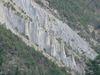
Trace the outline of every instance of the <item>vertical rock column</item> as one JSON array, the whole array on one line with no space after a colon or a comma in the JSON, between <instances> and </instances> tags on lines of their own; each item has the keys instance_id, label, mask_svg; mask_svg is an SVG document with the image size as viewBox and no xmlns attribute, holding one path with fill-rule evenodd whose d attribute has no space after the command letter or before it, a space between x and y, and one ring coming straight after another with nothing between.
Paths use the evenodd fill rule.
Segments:
<instances>
[{"instance_id":1,"label":"vertical rock column","mask_svg":"<svg viewBox=\"0 0 100 75\"><path fill-rule=\"evenodd\" d=\"M65 49L64 45L65 46L64 42L65 41L61 40L61 59L62 57L64 61L66 58Z\"/></svg>"},{"instance_id":2,"label":"vertical rock column","mask_svg":"<svg viewBox=\"0 0 100 75\"><path fill-rule=\"evenodd\" d=\"M3 7L1 2L3 1L0 1L0 21L2 24L5 23L4 11Z\"/></svg>"},{"instance_id":3,"label":"vertical rock column","mask_svg":"<svg viewBox=\"0 0 100 75\"><path fill-rule=\"evenodd\" d=\"M29 35L29 28L30 22L28 21L26 21L25 28L25 36L26 34L29 38L30 33Z\"/></svg>"}]
</instances>

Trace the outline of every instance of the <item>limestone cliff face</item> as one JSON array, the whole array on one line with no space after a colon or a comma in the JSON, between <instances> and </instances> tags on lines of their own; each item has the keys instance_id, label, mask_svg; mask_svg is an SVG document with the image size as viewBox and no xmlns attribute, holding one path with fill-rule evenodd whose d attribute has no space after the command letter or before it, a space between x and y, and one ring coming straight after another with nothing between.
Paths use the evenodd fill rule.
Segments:
<instances>
[{"instance_id":1,"label":"limestone cliff face","mask_svg":"<svg viewBox=\"0 0 100 75\"><path fill-rule=\"evenodd\" d=\"M28 38L30 41L38 46L40 50L43 50L50 55L54 57L61 62L66 66L68 67L75 72L77 72L81 75L84 75L85 71L84 72L85 64L84 60L88 58L93 59L95 58L97 54L93 49L89 47L89 44L85 41L78 35L66 24L54 17L51 13L46 11L46 10L42 8L32 0L0 0L0 23L5 23L6 27L13 31L20 33L20 35L22 35ZM72 74L74 75L74 73Z\"/></svg>"}]
</instances>

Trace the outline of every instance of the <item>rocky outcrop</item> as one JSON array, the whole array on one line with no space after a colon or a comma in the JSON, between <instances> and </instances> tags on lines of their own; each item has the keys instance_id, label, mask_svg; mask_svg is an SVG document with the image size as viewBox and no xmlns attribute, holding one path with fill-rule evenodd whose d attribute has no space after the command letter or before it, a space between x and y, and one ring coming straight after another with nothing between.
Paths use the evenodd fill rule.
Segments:
<instances>
[{"instance_id":1,"label":"rocky outcrop","mask_svg":"<svg viewBox=\"0 0 100 75\"><path fill-rule=\"evenodd\" d=\"M30 41L38 46L40 50L42 50L46 51L46 53L52 56L57 59L57 60L61 62L66 66L70 68L74 72L73 75L74 75L75 72L81 74L79 75L84 75L85 73L85 69L84 71L85 65L85 64L84 60L88 58L90 59L94 59L95 58L97 54L93 49L89 47L89 44L85 41L66 24L61 21L53 16L50 12L48 12L44 9L42 8L32 0L1 0L0 3L0 21L1 23L5 23L7 28L14 32L18 32L21 35L25 37Z\"/></svg>"}]
</instances>

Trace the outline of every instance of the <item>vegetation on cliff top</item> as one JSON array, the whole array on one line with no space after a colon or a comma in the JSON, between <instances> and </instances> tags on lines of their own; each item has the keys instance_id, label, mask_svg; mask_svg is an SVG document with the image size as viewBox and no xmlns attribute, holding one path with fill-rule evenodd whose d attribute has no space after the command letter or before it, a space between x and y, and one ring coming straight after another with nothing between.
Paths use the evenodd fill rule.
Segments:
<instances>
[{"instance_id":1,"label":"vegetation on cliff top","mask_svg":"<svg viewBox=\"0 0 100 75\"><path fill-rule=\"evenodd\" d=\"M99 14L100 6L100 0L84 0L86 1L80 0L46 0L50 3L49 4L50 7L55 9L58 10L59 14L61 15L62 19L66 20L64 21L69 20L67 22L70 24L68 25L75 29L79 29L83 26L85 26L85 29L87 25L92 24L90 25L95 25L95 28L100 28L100 12Z\"/></svg>"}]
</instances>

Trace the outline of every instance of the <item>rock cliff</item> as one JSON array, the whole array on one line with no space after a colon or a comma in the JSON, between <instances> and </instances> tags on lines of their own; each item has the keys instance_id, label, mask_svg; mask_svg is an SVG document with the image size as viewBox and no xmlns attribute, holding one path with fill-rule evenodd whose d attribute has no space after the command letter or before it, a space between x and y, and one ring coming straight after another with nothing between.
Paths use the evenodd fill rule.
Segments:
<instances>
[{"instance_id":1,"label":"rock cliff","mask_svg":"<svg viewBox=\"0 0 100 75\"><path fill-rule=\"evenodd\" d=\"M84 75L85 73L85 69L84 71L85 65L85 60L90 59L94 59L97 55L97 53L91 48L90 48L89 44L85 41L76 33L66 24L61 21L55 17L49 12L42 8L32 0L0 0L0 23L5 24L7 28L14 32L18 33L26 38L37 46L41 52L43 49L46 53L55 58L66 66L70 68L74 73L71 74L78 73L81 75Z\"/></svg>"}]
</instances>

